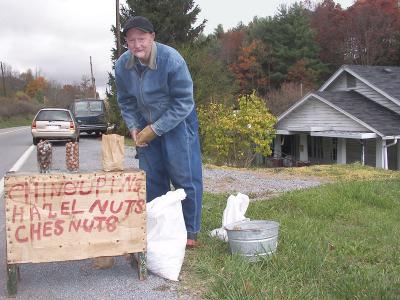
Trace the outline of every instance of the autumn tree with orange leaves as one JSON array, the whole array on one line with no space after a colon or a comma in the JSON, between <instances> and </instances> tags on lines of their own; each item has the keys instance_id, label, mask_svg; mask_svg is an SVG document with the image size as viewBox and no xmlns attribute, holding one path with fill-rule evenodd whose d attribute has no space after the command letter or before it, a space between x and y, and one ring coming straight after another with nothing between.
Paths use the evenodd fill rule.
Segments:
<instances>
[{"instance_id":1,"label":"autumn tree with orange leaves","mask_svg":"<svg viewBox=\"0 0 400 300\"><path fill-rule=\"evenodd\" d=\"M249 94L254 90L261 94L265 94L266 92L269 80L263 69L262 62L267 60L267 49L261 41L257 40L253 40L249 45L241 48L241 52L238 58L237 62L230 64L229 68L235 76L236 81L240 88L240 94Z\"/></svg>"},{"instance_id":2,"label":"autumn tree with orange leaves","mask_svg":"<svg viewBox=\"0 0 400 300\"><path fill-rule=\"evenodd\" d=\"M43 102L44 98L44 92L47 86L47 82L44 77L40 76L30 81L27 85L25 91L31 98L35 98L38 102Z\"/></svg>"}]
</instances>

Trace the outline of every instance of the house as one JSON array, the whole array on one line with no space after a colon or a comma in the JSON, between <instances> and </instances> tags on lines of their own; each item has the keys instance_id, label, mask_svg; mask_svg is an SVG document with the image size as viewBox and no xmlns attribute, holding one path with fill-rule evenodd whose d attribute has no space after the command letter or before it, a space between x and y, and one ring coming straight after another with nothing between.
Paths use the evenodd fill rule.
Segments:
<instances>
[{"instance_id":1,"label":"house","mask_svg":"<svg viewBox=\"0 0 400 300\"><path fill-rule=\"evenodd\" d=\"M400 67L345 65L338 70L316 91L308 94L297 102L280 116L276 125L277 133L274 143L274 156L279 157L291 156L296 161L324 164L336 163L343 164L357 162L379 168L398 170L400 166L400 106Z\"/></svg>"}]
</instances>

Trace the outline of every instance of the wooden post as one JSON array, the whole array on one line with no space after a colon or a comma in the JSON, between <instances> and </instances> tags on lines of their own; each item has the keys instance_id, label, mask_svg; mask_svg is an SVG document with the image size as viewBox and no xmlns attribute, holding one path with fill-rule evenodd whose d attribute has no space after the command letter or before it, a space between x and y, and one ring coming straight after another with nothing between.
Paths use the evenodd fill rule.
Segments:
<instances>
[{"instance_id":1,"label":"wooden post","mask_svg":"<svg viewBox=\"0 0 400 300\"><path fill-rule=\"evenodd\" d=\"M385 145L386 143L387 142L378 137L376 140L376 162L375 167L384 169L385 165L385 157L384 152L386 149Z\"/></svg>"},{"instance_id":2,"label":"wooden post","mask_svg":"<svg viewBox=\"0 0 400 300\"><path fill-rule=\"evenodd\" d=\"M346 158L346 139L344 138L337 138L337 164L346 164L347 159Z\"/></svg>"},{"instance_id":3,"label":"wooden post","mask_svg":"<svg viewBox=\"0 0 400 300\"><path fill-rule=\"evenodd\" d=\"M135 254L131 254L131 264L132 268L133 268L137 267L139 280L146 280L147 278L147 257L146 252L139 252L138 251L137 256Z\"/></svg>"},{"instance_id":4,"label":"wooden post","mask_svg":"<svg viewBox=\"0 0 400 300\"><path fill-rule=\"evenodd\" d=\"M95 82L95 79L93 75L92 59L90 55L90 62L91 78L92 86L94 95L94 99L98 98L97 97L96 88Z\"/></svg>"},{"instance_id":5,"label":"wooden post","mask_svg":"<svg viewBox=\"0 0 400 300\"><path fill-rule=\"evenodd\" d=\"M7 264L7 284L6 282L7 290L7 297L15 297L17 292L17 286L19 274L19 269L17 265L15 264Z\"/></svg>"},{"instance_id":6,"label":"wooden post","mask_svg":"<svg viewBox=\"0 0 400 300\"><path fill-rule=\"evenodd\" d=\"M120 28L121 30L120 21L120 9L119 0L116 0L116 29L117 47L117 59L120 57L121 53L121 39Z\"/></svg>"},{"instance_id":7,"label":"wooden post","mask_svg":"<svg viewBox=\"0 0 400 300\"><path fill-rule=\"evenodd\" d=\"M6 97L7 96L5 82L4 69L3 62L0 62L2 77L3 93L4 97Z\"/></svg>"},{"instance_id":8,"label":"wooden post","mask_svg":"<svg viewBox=\"0 0 400 300\"><path fill-rule=\"evenodd\" d=\"M303 134L300 134L299 154L299 160L303 162L307 162L309 160L308 155L308 147L307 134L301 133Z\"/></svg>"},{"instance_id":9,"label":"wooden post","mask_svg":"<svg viewBox=\"0 0 400 300\"><path fill-rule=\"evenodd\" d=\"M281 144L281 135L276 135L275 139L274 140L274 157L277 158L278 158L282 157Z\"/></svg>"}]
</instances>

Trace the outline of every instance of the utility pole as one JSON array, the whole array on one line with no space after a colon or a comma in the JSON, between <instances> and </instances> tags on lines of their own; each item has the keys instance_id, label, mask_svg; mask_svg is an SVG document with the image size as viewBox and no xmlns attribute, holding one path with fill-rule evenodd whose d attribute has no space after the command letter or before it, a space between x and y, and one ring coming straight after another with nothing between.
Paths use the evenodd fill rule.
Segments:
<instances>
[{"instance_id":1,"label":"utility pole","mask_svg":"<svg viewBox=\"0 0 400 300\"><path fill-rule=\"evenodd\" d=\"M4 97L8 96L7 95L6 91L5 80L4 71L3 62L0 62L1 68L2 77L3 93Z\"/></svg>"},{"instance_id":2,"label":"utility pole","mask_svg":"<svg viewBox=\"0 0 400 300\"><path fill-rule=\"evenodd\" d=\"M116 0L116 28L117 46L117 59L120 57L121 53L121 45L120 24L120 9L119 0Z\"/></svg>"},{"instance_id":3,"label":"utility pole","mask_svg":"<svg viewBox=\"0 0 400 300\"><path fill-rule=\"evenodd\" d=\"M97 97L95 96L97 96L95 83L95 79L93 75L92 59L90 55L90 64L91 74L91 78L92 86L95 100Z\"/></svg>"}]
</instances>

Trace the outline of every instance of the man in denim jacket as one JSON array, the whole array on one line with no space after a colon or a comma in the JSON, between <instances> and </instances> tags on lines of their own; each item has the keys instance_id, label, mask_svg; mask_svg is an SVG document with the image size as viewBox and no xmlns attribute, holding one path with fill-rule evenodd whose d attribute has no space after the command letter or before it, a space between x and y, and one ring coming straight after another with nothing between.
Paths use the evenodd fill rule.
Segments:
<instances>
[{"instance_id":1,"label":"man in denim jacket","mask_svg":"<svg viewBox=\"0 0 400 300\"><path fill-rule=\"evenodd\" d=\"M187 247L197 247L197 234L200 230L202 197L202 174L201 157L198 133L198 123L193 95L193 83L187 66L181 55L174 49L166 45L154 41L155 35L153 26L147 18L137 16L126 21L123 31L128 49L116 62L115 71L117 91L117 100L124 120L136 144L139 160L139 167L145 171L147 176L147 200L149 201L168 192L172 183L175 188L183 188L188 196L182 203L184 216L187 232Z\"/></svg>"}]
</instances>

